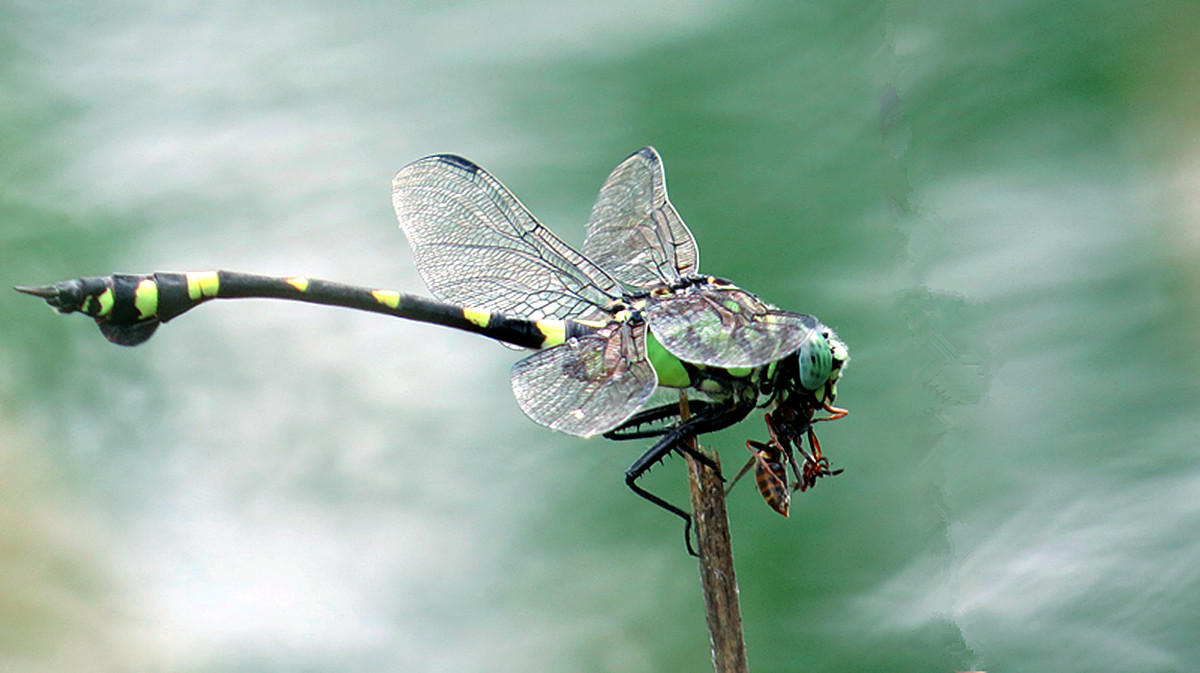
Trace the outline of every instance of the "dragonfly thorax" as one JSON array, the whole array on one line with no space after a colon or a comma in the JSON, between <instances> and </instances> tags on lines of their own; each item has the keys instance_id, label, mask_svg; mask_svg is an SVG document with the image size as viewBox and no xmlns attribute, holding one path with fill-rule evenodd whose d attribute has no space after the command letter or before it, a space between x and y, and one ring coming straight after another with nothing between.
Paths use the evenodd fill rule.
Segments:
<instances>
[{"instance_id":1,"label":"dragonfly thorax","mask_svg":"<svg viewBox=\"0 0 1200 673\"><path fill-rule=\"evenodd\" d=\"M636 292L629 296L636 298L640 298L648 296L661 297L690 288L697 287L716 290L725 289L737 289L736 285L728 279L709 275L697 274L689 274L675 279L669 283L662 284L656 287Z\"/></svg>"}]
</instances>

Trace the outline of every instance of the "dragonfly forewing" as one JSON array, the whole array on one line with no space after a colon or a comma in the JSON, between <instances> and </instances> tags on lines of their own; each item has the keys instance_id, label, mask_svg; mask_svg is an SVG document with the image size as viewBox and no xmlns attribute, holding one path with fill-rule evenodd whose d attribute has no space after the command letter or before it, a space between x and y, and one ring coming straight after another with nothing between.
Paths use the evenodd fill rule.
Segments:
<instances>
[{"instance_id":1,"label":"dragonfly forewing","mask_svg":"<svg viewBox=\"0 0 1200 673\"><path fill-rule=\"evenodd\" d=\"M669 352L684 361L722 368L755 367L779 360L796 351L820 323L812 316L779 310L737 287L715 287L699 285L681 289L648 301L645 311L654 335Z\"/></svg>"}]
</instances>

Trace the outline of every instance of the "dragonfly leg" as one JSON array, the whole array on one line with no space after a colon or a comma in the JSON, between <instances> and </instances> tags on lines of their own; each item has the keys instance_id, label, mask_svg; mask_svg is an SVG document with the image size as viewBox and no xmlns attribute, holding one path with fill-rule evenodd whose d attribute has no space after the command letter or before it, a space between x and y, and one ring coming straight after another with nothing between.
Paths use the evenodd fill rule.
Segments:
<instances>
[{"instance_id":1,"label":"dragonfly leg","mask_svg":"<svg viewBox=\"0 0 1200 673\"><path fill-rule=\"evenodd\" d=\"M636 494L683 519L685 523L684 533L685 543L688 553L694 557L698 556L691 543L690 533L692 522L692 515L637 485L636 480L638 475L634 475L632 469L626 473L626 483Z\"/></svg>"},{"instance_id":2,"label":"dragonfly leg","mask_svg":"<svg viewBox=\"0 0 1200 673\"><path fill-rule=\"evenodd\" d=\"M709 404L701 412L687 421L665 430L662 437L626 471L626 483L637 495L682 518L685 522L684 537L689 554L696 556L690 537L692 518L687 512L639 486L636 481L652 467L673 452L678 451L692 456L704 465L719 472L719 468L713 459L691 447L689 441L698 435L726 428L742 420L754 408L752 404L721 408Z\"/></svg>"},{"instance_id":3,"label":"dragonfly leg","mask_svg":"<svg viewBox=\"0 0 1200 673\"><path fill-rule=\"evenodd\" d=\"M667 426L644 429L640 426L669 420L674 421L680 417L679 404L671 403L641 411L636 414L616 428L607 432L603 436L607 439L619 441L656 437L660 437L670 432L671 426ZM714 405L707 401L697 400L689 402L693 414L700 415L707 413Z\"/></svg>"}]
</instances>

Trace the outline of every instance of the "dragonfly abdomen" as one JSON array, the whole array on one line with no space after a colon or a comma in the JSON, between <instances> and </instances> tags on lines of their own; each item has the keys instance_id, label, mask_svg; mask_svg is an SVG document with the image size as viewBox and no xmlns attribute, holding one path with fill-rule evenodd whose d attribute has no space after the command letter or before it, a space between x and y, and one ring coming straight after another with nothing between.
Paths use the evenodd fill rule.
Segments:
<instances>
[{"instance_id":1,"label":"dragonfly abdomen","mask_svg":"<svg viewBox=\"0 0 1200 673\"><path fill-rule=\"evenodd\" d=\"M105 337L118 345L135 346L147 340L159 325L211 299L254 298L282 299L362 310L445 326L480 334L519 347L538 349L559 345L568 339L595 332L595 326L570 320L536 320L504 315L484 309L457 306L393 290L355 286L301 276L279 277L223 271L161 272L137 275L122 274L100 277L85 277L45 286L18 288L22 292L41 297L62 313L80 312L95 319Z\"/></svg>"}]
</instances>

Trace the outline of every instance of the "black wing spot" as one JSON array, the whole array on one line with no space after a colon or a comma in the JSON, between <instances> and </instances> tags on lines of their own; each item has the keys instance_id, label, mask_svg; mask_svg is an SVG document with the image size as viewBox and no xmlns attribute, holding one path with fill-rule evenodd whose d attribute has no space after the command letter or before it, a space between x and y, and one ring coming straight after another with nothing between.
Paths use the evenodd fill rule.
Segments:
<instances>
[{"instance_id":1,"label":"black wing spot","mask_svg":"<svg viewBox=\"0 0 1200 673\"><path fill-rule=\"evenodd\" d=\"M482 168L470 160L458 155L446 154L448 155L437 155L437 159L444 163L454 166L459 169L472 174L479 172Z\"/></svg>"}]
</instances>

